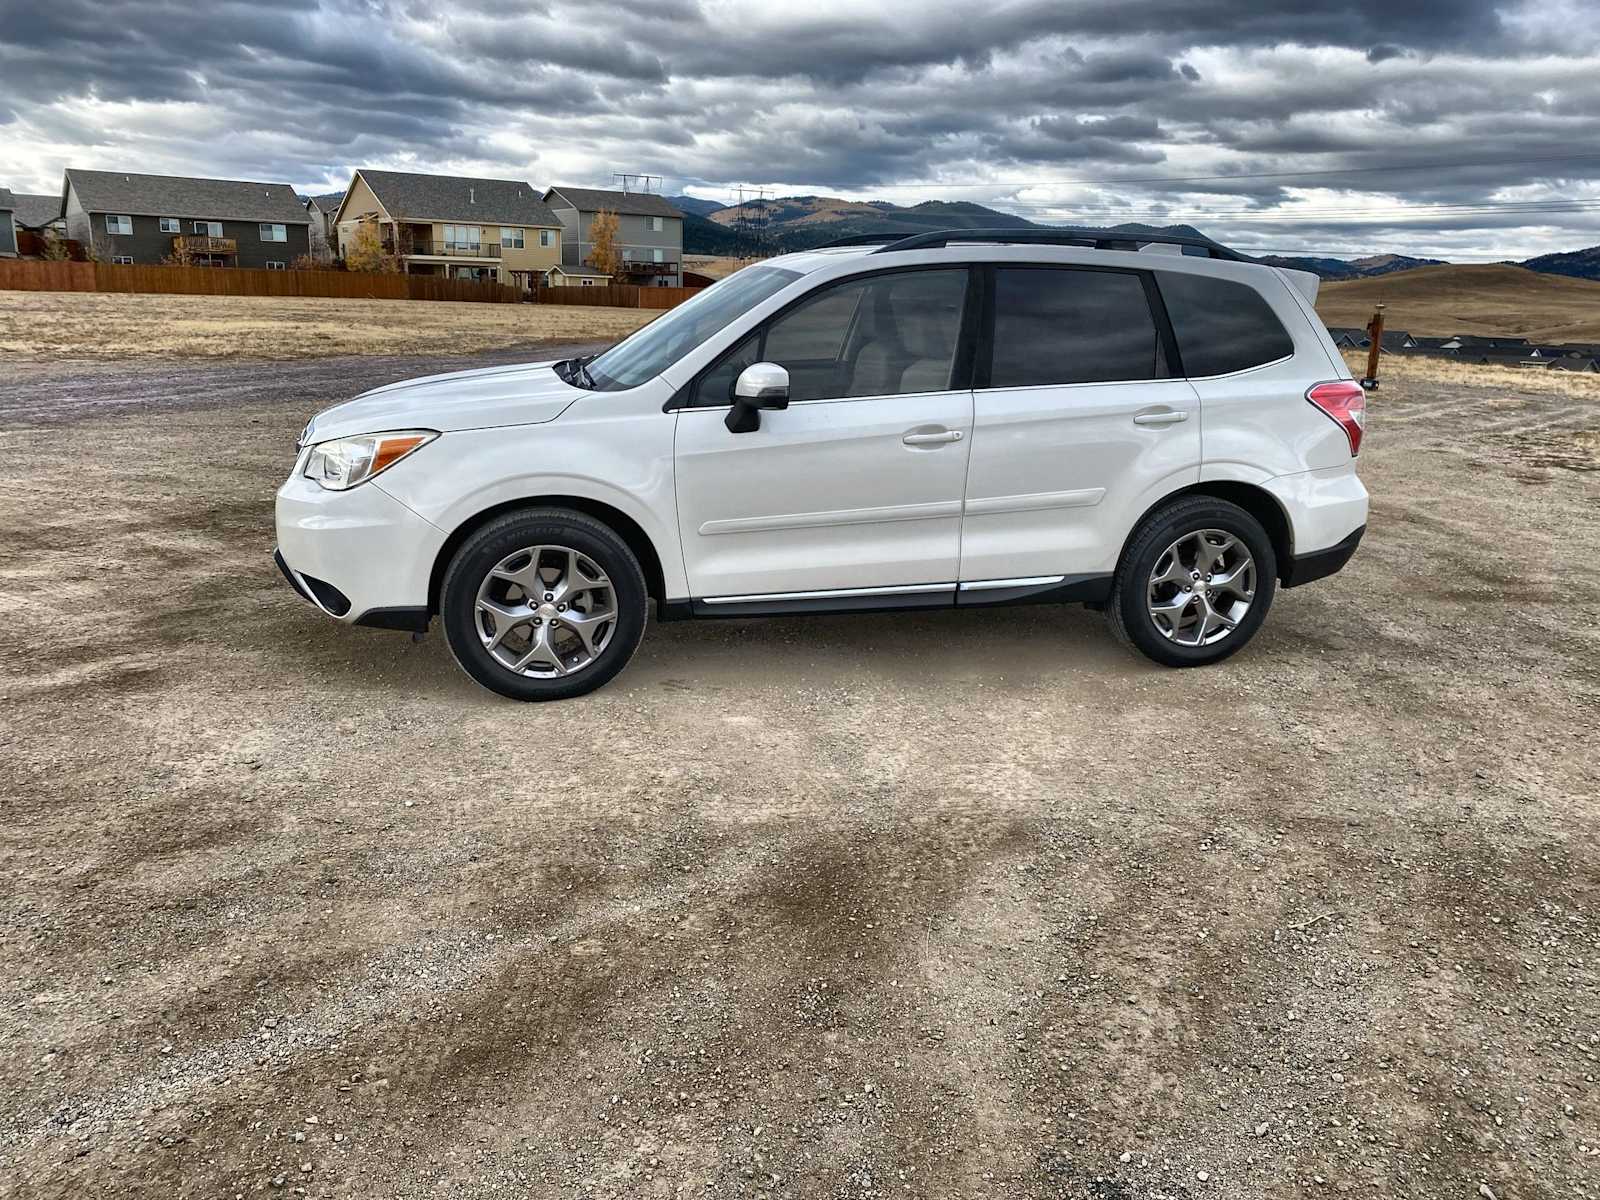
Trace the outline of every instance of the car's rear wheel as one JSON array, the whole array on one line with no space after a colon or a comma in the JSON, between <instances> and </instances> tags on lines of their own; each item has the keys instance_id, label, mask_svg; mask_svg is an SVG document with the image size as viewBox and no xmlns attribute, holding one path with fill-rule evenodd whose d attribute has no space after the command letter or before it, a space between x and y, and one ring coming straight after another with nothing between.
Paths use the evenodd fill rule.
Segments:
<instances>
[{"instance_id":1,"label":"car's rear wheel","mask_svg":"<svg viewBox=\"0 0 1600 1200\"><path fill-rule=\"evenodd\" d=\"M1182 668L1216 662L1242 649L1263 623L1275 592L1277 569L1272 542L1257 519L1238 505L1211 497L1197 496L1178 500L1149 515L1130 540L1116 573L1107 612L1111 626L1120 638L1159 664Z\"/></svg>"},{"instance_id":2,"label":"car's rear wheel","mask_svg":"<svg viewBox=\"0 0 1600 1200\"><path fill-rule=\"evenodd\" d=\"M584 514L562 509L524 509L495 518L468 537L449 564L441 591L441 615L448 643L458 664L480 684L513 700L554 700L582 695L604 685L626 665L641 640L646 619L647 593L643 574L633 553L611 529Z\"/></svg>"}]
</instances>

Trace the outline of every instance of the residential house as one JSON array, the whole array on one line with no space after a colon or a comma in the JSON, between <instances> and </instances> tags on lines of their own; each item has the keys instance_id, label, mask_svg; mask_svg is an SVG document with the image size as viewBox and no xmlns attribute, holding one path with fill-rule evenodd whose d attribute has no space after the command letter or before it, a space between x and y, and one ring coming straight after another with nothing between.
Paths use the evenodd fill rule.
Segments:
<instances>
[{"instance_id":1,"label":"residential house","mask_svg":"<svg viewBox=\"0 0 1600 1200\"><path fill-rule=\"evenodd\" d=\"M14 195L15 204L14 219L18 232L29 232L42 236L49 232L64 234L64 224L61 208L61 197L56 194L30 194L18 193Z\"/></svg>"},{"instance_id":2,"label":"residential house","mask_svg":"<svg viewBox=\"0 0 1600 1200\"><path fill-rule=\"evenodd\" d=\"M309 250L308 219L292 188L286 184L67 169L61 202L67 234L107 262L154 265L176 257L202 266L282 269Z\"/></svg>"},{"instance_id":3,"label":"residential house","mask_svg":"<svg viewBox=\"0 0 1600 1200\"><path fill-rule=\"evenodd\" d=\"M594 216L603 210L616 213L618 220L618 246L622 261L620 283L680 287L682 266L683 214L659 195L561 186L548 189L543 197L562 222L561 262L566 266L592 265L593 243L591 233Z\"/></svg>"},{"instance_id":4,"label":"residential house","mask_svg":"<svg viewBox=\"0 0 1600 1200\"><path fill-rule=\"evenodd\" d=\"M17 256L17 243L14 216L16 205L15 197L8 189L0 188L0 257L13 258Z\"/></svg>"},{"instance_id":5,"label":"residential house","mask_svg":"<svg viewBox=\"0 0 1600 1200\"><path fill-rule=\"evenodd\" d=\"M559 264L546 271L544 278L545 286L583 286L588 287L610 285L611 276L597 268L585 265L570 266L565 264Z\"/></svg>"},{"instance_id":6,"label":"residential house","mask_svg":"<svg viewBox=\"0 0 1600 1200\"><path fill-rule=\"evenodd\" d=\"M500 282L528 290L538 286L546 271L561 262L561 222L531 185L523 181L441 176L361 169L357 171L332 220L337 242L348 259L354 238L363 224L376 223L384 249L398 256L406 273Z\"/></svg>"},{"instance_id":7,"label":"residential house","mask_svg":"<svg viewBox=\"0 0 1600 1200\"><path fill-rule=\"evenodd\" d=\"M1329 332L1336 346L1342 349L1355 349L1364 348L1368 343L1368 335L1364 329L1348 327L1328 327Z\"/></svg>"},{"instance_id":8,"label":"residential house","mask_svg":"<svg viewBox=\"0 0 1600 1200\"><path fill-rule=\"evenodd\" d=\"M1549 361L1549 370L1600 374L1600 360L1590 357L1579 355L1567 355Z\"/></svg>"},{"instance_id":9,"label":"residential house","mask_svg":"<svg viewBox=\"0 0 1600 1200\"><path fill-rule=\"evenodd\" d=\"M346 193L340 192L309 197L305 199L304 204L309 221L308 231L311 256L319 261L326 262L338 257L339 253L335 231L334 217Z\"/></svg>"}]
</instances>

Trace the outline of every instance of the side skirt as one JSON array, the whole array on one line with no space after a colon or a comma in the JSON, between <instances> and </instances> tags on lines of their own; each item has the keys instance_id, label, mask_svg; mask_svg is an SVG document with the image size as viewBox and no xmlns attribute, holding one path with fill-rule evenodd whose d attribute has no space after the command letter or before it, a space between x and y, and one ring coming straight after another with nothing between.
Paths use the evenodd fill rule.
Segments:
<instances>
[{"instance_id":1,"label":"side skirt","mask_svg":"<svg viewBox=\"0 0 1600 1200\"><path fill-rule=\"evenodd\" d=\"M929 590L868 594L851 589L840 593L787 594L777 597L742 597L732 600L690 598L657 602L658 621L814 615L836 615L918 610L1062 603L1103 604L1111 593L1112 577L1109 573L1008 581L985 581L980 585L929 585Z\"/></svg>"}]
</instances>

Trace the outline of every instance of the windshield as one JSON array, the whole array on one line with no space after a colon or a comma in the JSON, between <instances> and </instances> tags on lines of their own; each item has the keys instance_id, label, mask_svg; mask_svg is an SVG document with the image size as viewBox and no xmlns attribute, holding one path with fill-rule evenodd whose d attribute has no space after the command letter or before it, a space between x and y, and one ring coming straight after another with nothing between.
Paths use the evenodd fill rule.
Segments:
<instances>
[{"instance_id":1,"label":"windshield","mask_svg":"<svg viewBox=\"0 0 1600 1200\"><path fill-rule=\"evenodd\" d=\"M638 386L655 377L746 312L802 276L797 272L776 267L756 266L735 272L665 314L587 364L588 376L599 390L622 390Z\"/></svg>"}]
</instances>

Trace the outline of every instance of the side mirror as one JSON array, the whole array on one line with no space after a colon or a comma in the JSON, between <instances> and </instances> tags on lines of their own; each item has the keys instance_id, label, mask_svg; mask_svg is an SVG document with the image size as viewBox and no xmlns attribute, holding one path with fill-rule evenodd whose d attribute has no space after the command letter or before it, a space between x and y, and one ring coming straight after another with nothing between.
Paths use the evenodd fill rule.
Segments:
<instances>
[{"instance_id":1,"label":"side mirror","mask_svg":"<svg viewBox=\"0 0 1600 1200\"><path fill-rule=\"evenodd\" d=\"M760 410L785 410L789 403L789 374L782 366L768 362L759 362L746 367L739 375L733 387L733 404L724 422L731 433L753 432L760 427Z\"/></svg>"}]
</instances>

